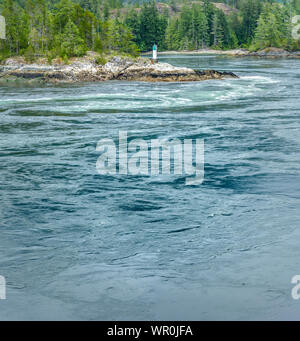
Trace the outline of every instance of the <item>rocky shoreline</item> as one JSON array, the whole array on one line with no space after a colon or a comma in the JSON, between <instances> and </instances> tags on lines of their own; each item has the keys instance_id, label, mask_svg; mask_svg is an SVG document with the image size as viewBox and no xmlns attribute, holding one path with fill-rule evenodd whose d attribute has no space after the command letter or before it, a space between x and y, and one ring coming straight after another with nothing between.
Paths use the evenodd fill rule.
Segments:
<instances>
[{"instance_id":1,"label":"rocky shoreline","mask_svg":"<svg viewBox=\"0 0 300 341\"><path fill-rule=\"evenodd\" d=\"M135 60L128 58L122 58L117 56L112 58L103 65L97 64L97 59L93 58L78 58L72 61L67 65L61 65L53 63L52 65L39 63L31 64L26 63L23 58L15 58L7 59L4 64L0 65L0 84L5 84L13 82L42 83L66 83L89 82L97 82L111 80L143 81L150 82L173 82L200 81L212 79L238 78L238 76L230 72L221 72L213 70L206 70L200 71L182 67L176 67L166 63L151 63L151 60L144 58L139 58Z\"/></svg>"},{"instance_id":2,"label":"rocky shoreline","mask_svg":"<svg viewBox=\"0 0 300 341\"><path fill-rule=\"evenodd\" d=\"M203 49L199 50L191 51L166 51L160 52L161 55L176 54L185 54L208 55L221 55L237 57L249 57L272 58L300 58L300 51L288 51L283 49L277 48L267 48L267 49L256 51L250 51L246 49L222 50ZM144 55L148 55L148 53Z\"/></svg>"}]
</instances>

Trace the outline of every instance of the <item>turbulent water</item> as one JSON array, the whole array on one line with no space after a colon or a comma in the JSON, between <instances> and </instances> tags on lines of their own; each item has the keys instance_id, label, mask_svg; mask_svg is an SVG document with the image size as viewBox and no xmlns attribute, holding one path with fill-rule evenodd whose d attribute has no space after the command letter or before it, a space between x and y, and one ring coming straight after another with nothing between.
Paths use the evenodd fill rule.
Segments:
<instances>
[{"instance_id":1,"label":"turbulent water","mask_svg":"<svg viewBox=\"0 0 300 341\"><path fill-rule=\"evenodd\" d=\"M5 276L7 285L6 300L0 300L0 319L35 319L136 320L179 319L183 320L238 319L300 319L300 302L292 299L292 277L300 273L300 193L299 151L300 147L300 60L271 60L183 55L160 58L174 65L236 72L241 79L187 83L110 82L64 86L26 87L0 87L0 94L0 204L1 248L0 275ZM129 136L149 140L155 138L200 138L205 140L205 179L201 186L187 186L181 176L102 176L97 173L96 164L99 154L96 150L97 142L103 138L117 139L120 130L127 131Z\"/></svg>"}]
</instances>

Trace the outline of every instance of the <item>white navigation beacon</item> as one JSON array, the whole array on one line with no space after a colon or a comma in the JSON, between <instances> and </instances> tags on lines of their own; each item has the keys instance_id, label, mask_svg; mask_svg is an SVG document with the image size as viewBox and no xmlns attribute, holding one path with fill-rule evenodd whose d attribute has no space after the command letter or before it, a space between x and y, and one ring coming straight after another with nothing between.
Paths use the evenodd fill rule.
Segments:
<instances>
[{"instance_id":1,"label":"white navigation beacon","mask_svg":"<svg viewBox=\"0 0 300 341\"><path fill-rule=\"evenodd\" d=\"M157 46L155 43L153 46L153 60L156 61L157 59Z\"/></svg>"}]
</instances>

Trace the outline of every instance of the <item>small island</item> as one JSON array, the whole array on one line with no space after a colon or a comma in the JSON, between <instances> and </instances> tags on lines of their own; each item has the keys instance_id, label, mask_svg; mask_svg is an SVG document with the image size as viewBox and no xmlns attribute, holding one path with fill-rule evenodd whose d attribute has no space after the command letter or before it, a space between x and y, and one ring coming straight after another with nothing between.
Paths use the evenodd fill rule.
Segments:
<instances>
[{"instance_id":1,"label":"small island","mask_svg":"<svg viewBox=\"0 0 300 341\"><path fill-rule=\"evenodd\" d=\"M158 82L199 81L213 79L238 78L238 76L230 72L222 72L214 70L195 70L184 67L176 67L166 63L153 63L150 59L144 58L133 58L116 56L109 58L105 61L94 53L90 52L84 57L71 59L68 64L61 63L59 59L53 61L51 65L42 59L34 63L28 64L23 57L11 58L7 59L4 64L0 66L0 84L5 84L13 82L25 82L30 84L37 83L65 83L88 82L95 82L113 80Z\"/></svg>"}]
</instances>

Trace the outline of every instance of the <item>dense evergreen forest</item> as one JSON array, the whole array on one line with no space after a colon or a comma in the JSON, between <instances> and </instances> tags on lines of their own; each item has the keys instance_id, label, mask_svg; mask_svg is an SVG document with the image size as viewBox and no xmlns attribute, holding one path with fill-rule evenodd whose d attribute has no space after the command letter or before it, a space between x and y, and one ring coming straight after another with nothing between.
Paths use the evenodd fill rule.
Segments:
<instances>
[{"instance_id":1,"label":"dense evergreen forest","mask_svg":"<svg viewBox=\"0 0 300 341\"><path fill-rule=\"evenodd\" d=\"M227 49L243 47L255 50L270 47L280 47L291 50L299 49L299 42L292 38L292 17L300 11L299 0L280 1L270 0L231 0L215 2L209 1L168 0L164 2L142 1L100 0L0 0L0 14L6 18L6 40L0 41L0 59L16 55L23 55L30 60L43 55L50 60L58 56L68 59L73 56L82 56L88 51L95 51L101 54L113 53L120 54L138 55L140 51L146 51L151 49L153 43L157 43L160 50L191 50L209 47L216 49Z\"/></svg>"}]
</instances>

